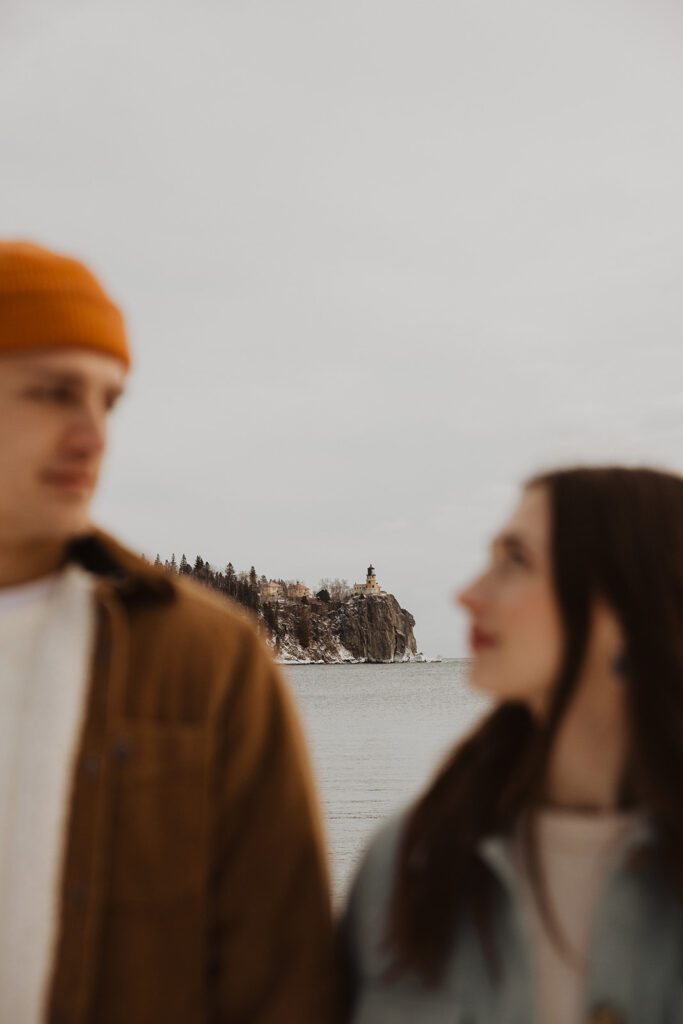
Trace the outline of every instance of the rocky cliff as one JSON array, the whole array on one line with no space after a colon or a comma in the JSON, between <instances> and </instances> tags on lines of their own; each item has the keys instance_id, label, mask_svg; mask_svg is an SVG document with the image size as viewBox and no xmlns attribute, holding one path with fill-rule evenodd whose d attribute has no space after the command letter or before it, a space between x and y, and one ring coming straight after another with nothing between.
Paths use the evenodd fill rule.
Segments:
<instances>
[{"instance_id":1,"label":"rocky cliff","mask_svg":"<svg viewBox=\"0 0 683 1024\"><path fill-rule=\"evenodd\" d=\"M343 611L339 618L339 635L341 643L359 659L372 662L381 662L397 660L408 660L418 652L413 631L416 622L410 613L401 608L392 594L381 597L361 597L353 599L342 606Z\"/></svg>"},{"instance_id":2,"label":"rocky cliff","mask_svg":"<svg viewBox=\"0 0 683 1024\"><path fill-rule=\"evenodd\" d=\"M277 627L272 636L271 643L277 657L282 661L325 662L378 662L411 661L418 657L416 641L413 632L415 621L412 615L400 606L392 595L354 597L344 601L316 602L279 605Z\"/></svg>"},{"instance_id":3,"label":"rocky cliff","mask_svg":"<svg viewBox=\"0 0 683 1024\"><path fill-rule=\"evenodd\" d=\"M178 564L174 554L163 563L158 554L154 564L171 573L192 579L236 601L254 615L278 660L285 662L381 662L425 660L418 652L413 631L415 623L413 616L400 606L396 598L378 588L372 567L368 570L368 580L375 585L376 593L351 593L344 581L329 581L330 588L323 586L314 599L307 588L299 583L268 580L263 575L260 579L253 565L249 572L236 573L231 562L224 571L217 571L198 554L192 567L183 553Z\"/></svg>"}]
</instances>

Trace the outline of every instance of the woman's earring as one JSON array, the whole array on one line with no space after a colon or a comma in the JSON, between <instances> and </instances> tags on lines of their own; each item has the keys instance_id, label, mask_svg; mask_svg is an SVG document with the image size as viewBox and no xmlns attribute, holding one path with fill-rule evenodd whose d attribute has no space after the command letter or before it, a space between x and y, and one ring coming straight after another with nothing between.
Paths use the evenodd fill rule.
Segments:
<instances>
[{"instance_id":1,"label":"woman's earring","mask_svg":"<svg viewBox=\"0 0 683 1024\"><path fill-rule=\"evenodd\" d=\"M613 672L622 679L628 677L630 671L628 659L625 653L621 652L613 662L612 665Z\"/></svg>"}]
</instances>

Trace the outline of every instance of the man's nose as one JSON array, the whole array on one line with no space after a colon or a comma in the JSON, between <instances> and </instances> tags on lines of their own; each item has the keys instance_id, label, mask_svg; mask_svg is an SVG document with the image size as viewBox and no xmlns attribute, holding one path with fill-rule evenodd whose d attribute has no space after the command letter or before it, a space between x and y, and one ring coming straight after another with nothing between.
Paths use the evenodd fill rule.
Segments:
<instances>
[{"instance_id":1,"label":"man's nose","mask_svg":"<svg viewBox=\"0 0 683 1024\"><path fill-rule=\"evenodd\" d=\"M83 406L78 412L70 426L66 438L67 447L71 453L83 456L93 456L102 454L106 445L107 429L106 416L90 406Z\"/></svg>"}]
</instances>

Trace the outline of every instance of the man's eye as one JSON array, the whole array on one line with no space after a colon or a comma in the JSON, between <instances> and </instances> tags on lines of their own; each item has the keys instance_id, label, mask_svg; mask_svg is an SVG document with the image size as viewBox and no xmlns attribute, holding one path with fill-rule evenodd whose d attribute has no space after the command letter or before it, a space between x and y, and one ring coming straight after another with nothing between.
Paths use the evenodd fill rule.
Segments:
<instances>
[{"instance_id":1,"label":"man's eye","mask_svg":"<svg viewBox=\"0 0 683 1024\"><path fill-rule=\"evenodd\" d=\"M69 404L76 400L75 392L67 387L63 386L42 386L32 389L29 393L30 397L41 401L54 402L58 404Z\"/></svg>"}]
</instances>

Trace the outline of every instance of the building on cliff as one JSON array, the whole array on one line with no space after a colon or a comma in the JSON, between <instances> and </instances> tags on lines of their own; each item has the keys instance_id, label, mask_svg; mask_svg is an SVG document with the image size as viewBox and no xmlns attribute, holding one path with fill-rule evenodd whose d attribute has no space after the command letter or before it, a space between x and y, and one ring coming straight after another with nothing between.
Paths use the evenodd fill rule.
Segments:
<instances>
[{"instance_id":1,"label":"building on cliff","mask_svg":"<svg viewBox=\"0 0 683 1024\"><path fill-rule=\"evenodd\" d=\"M380 587L377 581L375 568L371 565L367 568L366 580L365 584L354 583L353 594L355 596L361 595L368 596L385 596L386 592Z\"/></svg>"},{"instance_id":2,"label":"building on cliff","mask_svg":"<svg viewBox=\"0 0 683 1024\"><path fill-rule=\"evenodd\" d=\"M276 600L283 597L283 588L281 584L274 580L270 580L260 585L260 593L263 600Z\"/></svg>"},{"instance_id":3,"label":"building on cliff","mask_svg":"<svg viewBox=\"0 0 683 1024\"><path fill-rule=\"evenodd\" d=\"M280 600L286 597L289 600L299 600L304 597L308 598L312 595L310 589L298 581L285 587L279 582L273 580L269 580L261 583L259 587L260 597L265 601Z\"/></svg>"}]
</instances>

